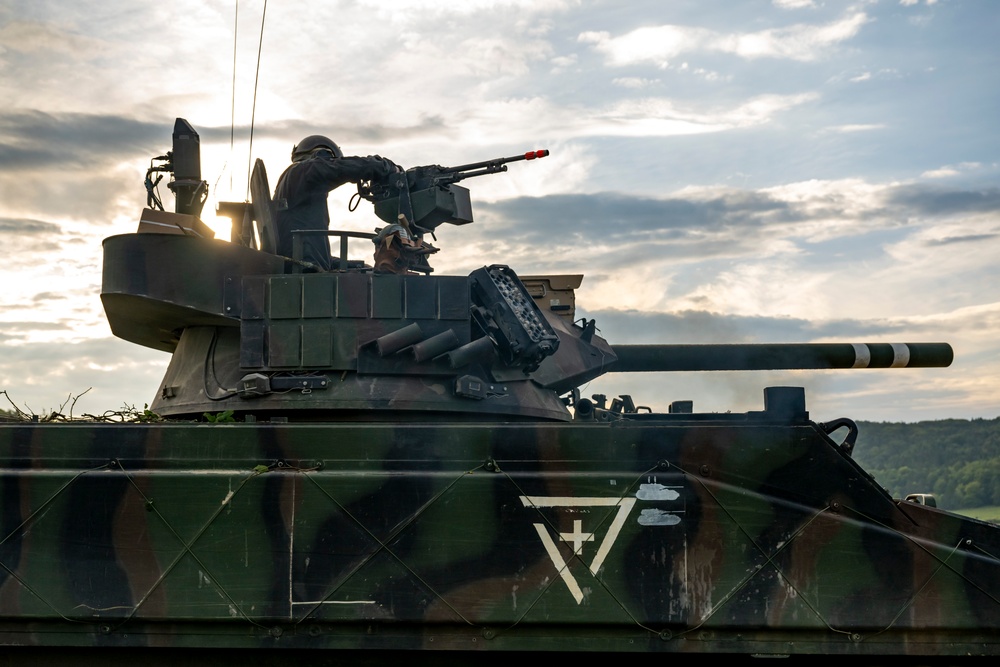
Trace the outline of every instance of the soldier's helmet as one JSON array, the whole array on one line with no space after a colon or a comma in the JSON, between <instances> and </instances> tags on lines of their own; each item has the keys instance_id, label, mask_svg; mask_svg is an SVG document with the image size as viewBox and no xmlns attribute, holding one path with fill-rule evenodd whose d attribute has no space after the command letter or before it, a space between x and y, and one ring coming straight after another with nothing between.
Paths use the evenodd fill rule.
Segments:
<instances>
[{"instance_id":1,"label":"soldier's helmet","mask_svg":"<svg viewBox=\"0 0 1000 667\"><path fill-rule=\"evenodd\" d=\"M326 149L330 151L333 157L340 158L344 156L342 151L337 144L327 137L320 135L311 135L306 137L293 147L292 152L292 161L299 161L306 158L314 151L318 149Z\"/></svg>"}]
</instances>

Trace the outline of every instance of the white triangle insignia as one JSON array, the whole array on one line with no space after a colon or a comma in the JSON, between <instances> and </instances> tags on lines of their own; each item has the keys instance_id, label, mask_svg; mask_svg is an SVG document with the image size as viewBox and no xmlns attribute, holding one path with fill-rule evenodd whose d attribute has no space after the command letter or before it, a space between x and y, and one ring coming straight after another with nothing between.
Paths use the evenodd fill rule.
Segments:
<instances>
[{"instance_id":1,"label":"white triangle insignia","mask_svg":"<svg viewBox=\"0 0 1000 667\"><path fill-rule=\"evenodd\" d=\"M591 573L596 576L618 537L630 511L636 502L636 498L519 496L523 506L530 508L588 507L617 507L618 509L604 537L599 541L596 552L588 566ZM572 533L552 533L544 522L533 524L546 552L563 581L578 604L582 603L585 595L557 546L557 540L572 544L574 555L586 562L583 558L584 545L589 542L596 542L599 537L593 532L584 532L583 520L574 520Z\"/></svg>"}]
</instances>

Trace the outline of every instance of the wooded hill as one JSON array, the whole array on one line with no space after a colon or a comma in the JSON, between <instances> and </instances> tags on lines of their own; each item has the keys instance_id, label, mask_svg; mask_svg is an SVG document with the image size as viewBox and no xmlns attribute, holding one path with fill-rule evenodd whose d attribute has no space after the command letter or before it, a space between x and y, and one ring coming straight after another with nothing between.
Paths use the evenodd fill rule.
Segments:
<instances>
[{"instance_id":1,"label":"wooded hill","mask_svg":"<svg viewBox=\"0 0 1000 667\"><path fill-rule=\"evenodd\" d=\"M928 421L912 423L858 422L859 436L854 452L855 460L895 497L902 497L909 493L935 493L939 508L958 509L1000 504L1000 418L990 419Z\"/></svg>"}]
</instances>

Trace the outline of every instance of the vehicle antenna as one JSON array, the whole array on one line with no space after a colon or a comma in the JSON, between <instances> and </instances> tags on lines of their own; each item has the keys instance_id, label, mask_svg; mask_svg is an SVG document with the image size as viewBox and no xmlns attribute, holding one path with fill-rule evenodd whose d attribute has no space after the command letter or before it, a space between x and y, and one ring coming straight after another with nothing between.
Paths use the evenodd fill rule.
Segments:
<instances>
[{"instance_id":1,"label":"vehicle antenna","mask_svg":"<svg viewBox=\"0 0 1000 667\"><path fill-rule=\"evenodd\" d=\"M235 97L236 77L237 55L238 19L238 13L239 1L235 0L234 25L233 60L232 74L231 113L231 123L230 156L233 156L234 146L235 122ZM232 172L230 169L229 180L230 180L229 187L230 193L232 190L233 181Z\"/></svg>"},{"instance_id":2,"label":"vehicle antenna","mask_svg":"<svg viewBox=\"0 0 1000 667\"><path fill-rule=\"evenodd\" d=\"M262 47L264 25L266 14L267 0L264 0L261 23L256 71L255 74L255 80L253 101L251 117L249 150L248 159L246 200L249 201L252 152L253 134L254 130L255 112L260 63Z\"/></svg>"}]
</instances>

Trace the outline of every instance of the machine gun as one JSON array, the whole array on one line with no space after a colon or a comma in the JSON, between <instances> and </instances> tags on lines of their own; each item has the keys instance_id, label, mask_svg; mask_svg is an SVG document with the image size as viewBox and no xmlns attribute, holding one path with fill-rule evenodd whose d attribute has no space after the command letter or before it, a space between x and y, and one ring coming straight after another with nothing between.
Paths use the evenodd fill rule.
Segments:
<instances>
[{"instance_id":1,"label":"machine gun","mask_svg":"<svg viewBox=\"0 0 1000 667\"><path fill-rule=\"evenodd\" d=\"M358 184L358 197L373 202L377 217L390 224L397 224L403 215L409 229L418 237L426 233L433 234L436 227L445 222L458 225L466 224L473 221L469 190L455 184L464 179L507 171L507 163L544 157L550 154L548 150L535 150L517 156L498 158L452 167L433 165L413 167L401 173L393 173L381 179Z\"/></svg>"}]
</instances>

